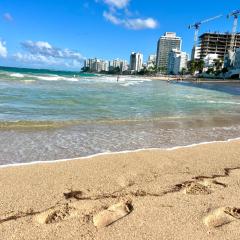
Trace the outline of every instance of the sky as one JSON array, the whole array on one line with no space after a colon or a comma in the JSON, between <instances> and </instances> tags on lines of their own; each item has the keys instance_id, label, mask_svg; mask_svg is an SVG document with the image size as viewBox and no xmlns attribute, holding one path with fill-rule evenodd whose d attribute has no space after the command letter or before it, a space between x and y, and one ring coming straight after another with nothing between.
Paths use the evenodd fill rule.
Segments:
<instances>
[{"instance_id":1,"label":"sky","mask_svg":"<svg viewBox=\"0 0 240 240\"><path fill-rule=\"evenodd\" d=\"M232 30L233 19L227 19L226 15L230 12L240 8L239 0L203 0L199 1L187 0L173 0L169 1L165 0L2 0L0 3L0 66L7 66L26 67L71 70L80 70L85 58L99 58L109 60L118 58L129 60L130 53L133 51L139 51L143 53L145 61L150 54L155 54L159 37L168 31L177 33L183 40L182 50L190 53L193 43L194 31L187 28L189 24L222 14L223 17L201 25L200 34L204 32L213 31L225 32Z\"/></svg>"}]
</instances>

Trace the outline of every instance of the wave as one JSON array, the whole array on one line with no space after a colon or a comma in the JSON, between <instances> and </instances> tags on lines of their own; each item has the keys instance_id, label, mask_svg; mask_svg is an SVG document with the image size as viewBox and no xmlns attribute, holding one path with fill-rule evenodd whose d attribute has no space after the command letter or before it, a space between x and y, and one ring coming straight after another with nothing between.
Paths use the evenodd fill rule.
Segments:
<instances>
[{"instance_id":1,"label":"wave","mask_svg":"<svg viewBox=\"0 0 240 240\"><path fill-rule=\"evenodd\" d=\"M115 75L99 75L96 77L82 77L80 80L91 83L97 83L114 84L118 84L121 86L125 87L138 85L145 82L150 82L153 80L149 79L142 79L141 77L133 76L119 76L119 77Z\"/></svg>"},{"instance_id":2,"label":"wave","mask_svg":"<svg viewBox=\"0 0 240 240\"><path fill-rule=\"evenodd\" d=\"M44 75L36 76L32 75L28 77L34 77L40 80L53 81L62 81L60 80L69 81L79 81L79 79L74 77L65 77L57 75L46 75L42 76Z\"/></svg>"},{"instance_id":3,"label":"wave","mask_svg":"<svg viewBox=\"0 0 240 240\"><path fill-rule=\"evenodd\" d=\"M209 100L205 102L207 102L207 103L222 104L227 104L240 105L240 102L225 101L217 101Z\"/></svg>"},{"instance_id":4,"label":"wave","mask_svg":"<svg viewBox=\"0 0 240 240\"><path fill-rule=\"evenodd\" d=\"M9 76L17 78L22 78L26 75L19 73L12 73L10 74L9 75Z\"/></svg>"},{"instance_id":5,"label":"wave","mask_svg":"<svg viewBox=\"0 0 240 240\"><path fill-rule=\"evenodd\" d=\"M132 86L140 84L144 82L153 81L150 79L144 79L138 76L124 76L96 74L95 75L83 74L70 74L66 75L56 74L28 72L24 72L24 74L20 72L14 72L0 71L0 78L6 80L25 81L23 82L36 81L65 81L76 82L80 81L84 83L107 83L111 84L112 83L116 84L117 83L121 86L125 87Z\"/></svg>"},{"instance_id":6,"label":"wave","mask_svg":"<svg viewBox=\"0 0 240 240\"><path fill-rule=\"evenodd\" d=\"M234 138L221 141L201 142L183 146L177 146L169 148L144 148L133 150L118 151L118 152L107 151L102 153L99 153L83 157L79 157L67 159L62 159L43 161L36 161L24 163L15 163L3 165L0 165L0 169L7 168L23 166L45 164L52 164L62 162L78 160L82 160L91 159L95 157L102 156L110 155L123 154L135 153L145 151L172 151L176 150L181 149L191 148L199 146L212 144L219 143L227 143L236 141L240 141L240 137L236 137L238 138Z\"/></svg>"}]
</instances>

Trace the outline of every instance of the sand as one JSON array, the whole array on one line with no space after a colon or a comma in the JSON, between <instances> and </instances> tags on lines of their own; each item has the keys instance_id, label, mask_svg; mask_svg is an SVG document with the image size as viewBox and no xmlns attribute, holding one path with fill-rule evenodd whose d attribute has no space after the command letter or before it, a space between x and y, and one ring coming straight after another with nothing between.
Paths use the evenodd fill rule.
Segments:
<instances>
[{"instance_id":1,"label":"sand","mask_svg":"<svg viewBox=\"0 0 240 240\"><path fill-rule=\"evenodd\" d=\"M240 179L240 141L236 140L229 142L207 144L173 150L147 150L135 152L103 155L92 158L60 162L0 168L0 240L22 239L26 240L47 239L90 239L119 240L130 239L192 240L200 239L222 240L226 239L237 240L240 235Z\"/></svg>"},{"instance_id":2,"label":"sand","mask_svg":"<svg viewBox=\"0 0 240 240\"><path fill-rule=\"evenodd\" d=\"M180 81L196 83L205 83L228 84L232 84L232 83L236 84L240 84L240 80L238 79L225 79L217 78L219 79L209 78L198 78L191 76L184 76L171 75L167 76L139 76L140 79L160 80L163 81Z\"/></svg>"}]
</instances>

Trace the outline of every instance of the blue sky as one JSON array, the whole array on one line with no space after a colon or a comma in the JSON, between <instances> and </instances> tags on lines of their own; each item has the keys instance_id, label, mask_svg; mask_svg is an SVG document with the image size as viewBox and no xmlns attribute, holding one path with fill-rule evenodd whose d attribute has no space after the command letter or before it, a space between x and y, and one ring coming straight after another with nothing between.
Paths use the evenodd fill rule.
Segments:
<instances>
[{"instance_id":1,"label":"blue sky","mask_svg":"<svg viewBox=\"0 0 240 240\"><path fill-rule=\"evenodd\" d=\"M192 23L220 14L226 14L231 11L239 8L236 0L203 0L198 2L191 0L172 1L160 0L33 0L2 0L0 4L0 65L9 66L78 70L80 68L84 58L91 58L96 57L106 59L122 58L128 60L131 51L141 51L146 59L148 55L156 52L156 45L157 41L162 34L167 31L174 31L183 38L183 45L182 50L186 51L190 53L193 42L193 30L189 30L187 26ZM233 20L228 20L225 16L219 19L203 25L200 32L209 31L231 31Z\"/></svg>"}]
</instances>

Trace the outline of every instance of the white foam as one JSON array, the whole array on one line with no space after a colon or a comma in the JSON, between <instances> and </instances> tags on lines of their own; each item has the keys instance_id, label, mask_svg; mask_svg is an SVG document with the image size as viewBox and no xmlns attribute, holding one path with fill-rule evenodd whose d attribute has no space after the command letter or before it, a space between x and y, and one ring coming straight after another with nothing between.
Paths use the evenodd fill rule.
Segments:
<instances>
[{"instance_id":1,"label":"white foam","mask_svg":"<svg viewBox=\"0 0 240 240\"><path fill-rule=\"evenodd\" d=\"M206 101L207 103L222 104L229 104L236 105L240 105L240 102L225 101L219 101L210 100Z\"/></svg>"},{"instance_id":2,"label":"white foam","mask_svg":"<svg viewBox=\"0 0 240 240\"><path fill-rule=\"evenodd\" d=\"M220 141L203 142L199 143L192 144L184 146L177 146L169 148L146 148L133 150L129 150L116 152L110 152L110 151L102 153L95 154L83 157L79 157L67 159L63 159L44 161L37 161L25 163L18 163L3 165L0 166L0 169L5 168L9 168L21 166L35 165L40 164L52 164L62 162L77 160L81 160L90 159L99 156L113 155L117 154L121 154L134 153L144 151L158 151L162 150L167 151L173 151L179 149L191 148L193 147L210 144L219 143L225 143L229 142L236 141L240 140L240 137L237 138Z\"/></svg>"},{"instance_id":3,"label":"white foam","mask_svg":"<svg viewBox=\"0 0 240 240\"><path fill-rule=\"evenodd\" d=\"M22 78L25 76L23 74L19 73L13 73L9 74L9 76L18 78Z\"/></svg>"},{"instance_id":4,"label":"white foam","mask_svg":"<svg viewBox=\"0 0 240 240\"><path fill-rule=\"evenodd\" d=\"M148 79L142 79L141 77L131 76L120 76L118 79L118 76L106 75L99 75L96 77L81 77L80 80L86 82L96 83L119 84L120 86L127 87L137 85L144 82L149 82L153 80Z\"/></svg>"},{"instance_id":5,"label":"white foam","mask_svg":"<svg viewBox=\"0 0 240 240\"><path fill-rule=\"evenodd\" d=\"M38 76L33 76L32 74L32 77L34 77L40 80L53 81L65 80L66 81L77 81L80 79L76 78L62 77L63 76L54 75Z\"/></svg>"}]
</instances>

